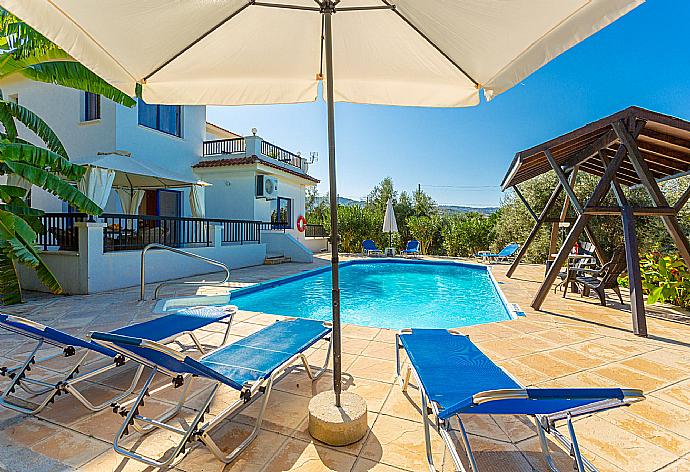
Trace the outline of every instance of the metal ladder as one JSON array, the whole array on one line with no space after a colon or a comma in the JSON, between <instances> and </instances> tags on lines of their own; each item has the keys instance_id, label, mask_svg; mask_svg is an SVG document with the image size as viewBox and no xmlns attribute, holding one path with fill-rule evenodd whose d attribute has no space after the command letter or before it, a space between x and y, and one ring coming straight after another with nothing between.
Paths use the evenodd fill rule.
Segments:
<instances>
[{"instance_id":1,"label":"metal ladder","mask_svg":"<svg viewBox=\"0 0 690 472\"><path fill-rule=\"evenodd\" d=\"M203 261L207 263L221 268L225 271L226 275L222 281L214 282L163 282L156 286L154 293L153 300L157 299L161 288L165 286L181 285L190 286L222 286L230 279L230 272L228 267L224 264L218 261L198 255L193 253L157 243L150 243L143 248L141 254L141 275L140 296L139 301L145 300L145 256L149 249L161 249Z\"/></svg>"}]
</instances>

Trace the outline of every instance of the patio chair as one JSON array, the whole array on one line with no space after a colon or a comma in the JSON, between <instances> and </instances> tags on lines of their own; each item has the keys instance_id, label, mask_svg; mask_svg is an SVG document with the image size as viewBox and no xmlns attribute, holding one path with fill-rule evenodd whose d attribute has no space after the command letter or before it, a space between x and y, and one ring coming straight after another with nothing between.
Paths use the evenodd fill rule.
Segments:
<instances>
[{"instance_id":1,"label":"patio chair","mask_svg":"<svg viewBox=\"0 0 690 472\"><path fill-rule=\"evenodd\" d=\"M520 246L519 244L515 243L511 243L505 247L498 253L481 253L475 254L475 257L480 257L483 261L492 262L510 262L514 257Z\"/></svg>"},{"instance_id":2,"label":"patio chair","mask_svg":"<svg viewBox=\"0 0 690 472\"><path fill-rule=\"evenodd\" d=\"M574 274L581 269L597 269L599 266L594 244L590 242L584 242L582 241L578 243L577 250L574 247L572 254L577 256L577 258L569 262L566 270L560 271L558 275L560 281L554 288L554 292L568 284L574 283ZM563 297L565 297L568 288L563 289Z\"/></svg>"},{"instance_id":3,"label":"patio chair","mask_svg":"<svg viewBox=\"0 0 690 472\"><path fill-rule=\"evenodd\" d=\"M235 459L257 436L273 384L296 360L301 360L310 379L315 380L325 371L331 348L330 338L325 364L317 372L313 372L304 354L306 350L332 333L330 325L321 321L295 318L276 322L245 338L218 349L196 360L158 343L138 338L108 333L93 333L92 338L107 348L133 358L152 369L138 396L131 405L127 405L126 417L113 442L114 450L124 456L154 467L166 468L183 457L190 441L200 440L221 462L228 463ZM194 417L185 421L181 428L140 415L139 408L148 394L151 383L158 373L170 377L176 387L184 386L179 402L184 403L187 389L193 377L200 377L214 382ZM253 430L241 444L228 454L224 453L209 434L227 418L236 415L263 394L263 398ZM121 445L131 426L137 428L137 423L143 423L180 435L180 441L160 457L154 458L140 454ZM209 407L221 385L229 387L240 392L239 398L204 423L204 416L209 413Z\"/></svg>"},{"instance_id":4,"label":"patio chair","mask_svg":"<svg viewBox=\"0 0 690 472\"><path fill-rule=\"evenodd\" d=\"M373 255L383 255L383 252L379 249L377 247L374 241L370 239L369 239L362 241L363 254L368 256Z\"/></svg>"},{"instance_id":5,"label":"patio chair","mask_svg":"<svg viewBox=\"0 0 690 472\"><path fill-rule=\"evenodd\" d=\"M0 327L36 341L35 347L27 353L24 361L14 367L0 366L0 375L11 379L0 394L0 405L25 414L37 414L62 394L71 394L90 411L100 411L132 393L142 372L142 365L137 369L129 386L125 391L100 404L94 404L81 393L78 387L85 381L123 365L127 362L125 357L88 339L84 339L21 317L0 313ZM233 317L236 312L236 306L204 306L183 309L158 318L135 324L112 331L113 334L129 336L144 336L163 344L169 344L184 335L189 335L200 352L204 352L203 347L192 331L219 321L227 323L223 344L227 341ZM60 373L60 379L47 381L31 376L32 366L47 362L60 356L69 357L75 356L75 360L65 371ZM112 359L112 363L83 372L80 370L91 352ZM37 358L39 351L46 346L58 347L62 352L43 358ZM16 395L18 387L28 394L26 397ZM38 403L33 402L38 396Z\"/></svg>"},{"instance_id":6,"label":"patio chair","mask_svg":"<svg viewBox=\"0 0 690 472\"><path fill-rule=\"evenodd\" d=\"M420 242L417 240L412 240L407 243L407 244L406 248L400 252L404 255L419 255L420 253Z\"/></svg>"},{"instance_id":7,"label":"patio chair","mask_svg":"<svg viewBox=\"0 0 690 472\"><path fill-rule=\"evenodd\" d=\"M627 268L626 254L624 248L619 248L615 250L610 261L605 264L599 269L593 269L581 268L576 271L574 280L576 284L581 285L581 295L588 295L590 289L595 291L599 298L602 306L606 306L606 297L605 290L610 289L616 293L622 305L623 302L622 296L618 282L618 278Z\"/></svg>"},{"instance_id":8,"label":"patio chair","mask_svg":"<svg viewBox=\"0 0 690 472\"><path fill-rule=\"evenodd\" d=\"M457 416L460 434L472 472L478 472L478 467L460 414L493 415L501 414L530 416L534 418L545 460L552 471L558 470L549 450L546 433L550 433L557 441L561 443L574 459L575 469L581 472L597 470L581 455L572 422L572 418L635 403L644 399L642 391L634 389L607 388L525 388L492 361L465 336L453 330L437 329L406 329L397 334L396 360L398 376L401 377L400 349L406 352L410 363L403 381L403 391L407 390L411 373L413 374L421 395L421 409L424 426L427 458L430 470L434 471L430 434L430 425L434 427L446 444L457 470L465 471L451 434L451 420ZM569 431L570 440L556 428L556 421L565 420ZM427 415L433 415L435 420L429 419Z\"/></svg>"}]
</instances>

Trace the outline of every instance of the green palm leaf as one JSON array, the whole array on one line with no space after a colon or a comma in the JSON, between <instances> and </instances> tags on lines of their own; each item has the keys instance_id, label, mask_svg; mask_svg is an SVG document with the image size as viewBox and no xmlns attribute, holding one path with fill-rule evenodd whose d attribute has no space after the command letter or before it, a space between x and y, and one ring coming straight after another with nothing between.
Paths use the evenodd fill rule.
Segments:
<instances>
[{"instance_id":1,"label":"green palm leaf","mask_svg":"<svg viewBox=\"0 0 690 472\"><path fill-rule=\"evenodd\" d=\"M5 122L4 116L9 115L10 119L15 118L36 134L46 145L48 149L68 159L67 153L62 143L55 132L51 129L45 121L28 109L16 103L5 101L0 101L0 121ZM10 132L7 127L5 128L9 139L13 142L16 138L16 126L14 129L14 137L10 136Z\"/></svg>"},{"instance_id":2,"label":"green palm leaf","mask_svg":"<svg viewBox=\"0 0 690 472\"><path fill-rule=\"evenodd\" d=\"M44 36L15 16L4 9L0 9L0 34L4 39L6 43L6 47L12 50L17 57L24 57L59 48Z\"/></svg>"},{"instance_id":3,"label":"green palm leaf","mask_svg":"<svg viewBox=\"0 0 690 472\"><path fill-rule=\"evenodd\" d=\"M75 187L64 181L52 174L40 168L19 162L7 161L4 164L14 173L35 185L40 187L67 202L78 210L89 214L96 215L102 214L102 209L82 193Z\"/></svg>"},{"instance_id":4,"label":"green palm leaf","mask_svg":"<svg viewBox=\"0 0 690 472\"><path fill-rule=\"evenodd\" d=\"M62 289L56 278L50 269L44 263L34 245L36 234L34 230L21 218L7 211L0 211L0 240L2 240L2 253L13 261L21 263L30 267L35 270L40 281L54 293L61 293Z\"/></svg>"},{"instance_id":5,"label":"green palm leaf","mask_svg":"<svg viewBox=\"0 0 690 472\"><path fill-rule=\"evenodd\" d=\"M3 304L8 305L22 303L21 289L15 265L12 259L6 255L3 249L5 245L4 241L0 240L0 298Z\"/></svg>"},{"instance_id":6,"label":"green palm leaf","mask_svg":"<svg viewBox=\"0 0 690 472\"><path fill-rule=\"evenodd\" d=\"M3 105L8 102L2 101L0 101L0 121L4 128L4 137L10 141L14 141L17 137L18 132L14 120L14 118L8 109Z\"/></svg>"},{"instance_id":7,"label":"green palm leaf","mask_svg":"<svg viewBox=\"0 0 690 472\"><path fill-rule=\"evenodd\" d=\"M32 80L55 84L77 89L101 95L111 100L126 106L131 107L135 105L136 101L123 92L109 84L80 63L74 62L57 61L55 62L44 62L27 67L20 72L24 76Z\"/></svg>"},{"instance_id":8,"label":"green palm leaf","mask_svg":"<svg viewBox=\"0 0 690 472\"><path fill-rule=\"evenodd\" d=\"M56 172L71 180L79 180L84 174L86 170L84 167L70 162L62 156L52 151L29 144L15 143L0 143L0 161L5 163L14 162L26 163L39 168L48 168L54 172Z\"/></svg>"},{"instance_id":9,"label":"green palm leaf","mask_svg":"<svg viewBox=\"0 0 690 472\"><path fill-rule=\"evenodd\" d=\"M18 73L34 65L46 62L64 61L69 62L74 62L74 59L68 54L60 49L55 49L21 58L17 58L12 51L7 51L0 54L0 78L4 78L16 73ZM0 32L0 39L2 37Z\"/></svg>"},{"instance_id":10,"label":"green palm leaf","mask_svg":"<svg viewBox=\"0 0 690 472\"><path fill-rule=\"evenodd\" d=\"M21 252L20 262L26 260L28 265L36 271L39 281L55 294L62 293L62 289L56 277L42 259L34 244L36 238L36 234L22 218L16 218L15 224L16 230L16 240L20 245L12 244L16 247L15 251Z\"/></svg>"},{"instance_id":11,"label":"green palm leaf","mask_svg":"<svg viewBox=\"0 0 690 472\"><path fill-rule=\"evenodd\" d=\"M8 185L0 185L0 199L7 203L16 198L24 199L28 191L20 187Z\"/></svg>"}]
</instances>

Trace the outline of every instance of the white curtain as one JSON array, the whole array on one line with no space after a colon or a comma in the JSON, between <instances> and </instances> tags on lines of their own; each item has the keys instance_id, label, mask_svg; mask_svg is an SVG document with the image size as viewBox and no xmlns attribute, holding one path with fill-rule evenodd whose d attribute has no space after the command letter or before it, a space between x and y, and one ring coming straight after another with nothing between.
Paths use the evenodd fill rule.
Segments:
<instances>
[{"instance_id":1,"label":"white curtain","mask_svg":"<svg viewBox=\"0 0 690 472\"><path fill-rule=\"evenodd\" d=\"M106 206L112 187L115 176L115 171L111 169L105 169L87 166L87 170L83 177L78 183L77 188L102 209Z\"/></svg>"},{"instance_id":2,"label":"white curtain","mask_svg":"<svg viewBox=\"0 0 690 472\"><path fill-rule=\"evenodd\" d=\"M138 214L138 210L145 195L145 191L141 189L133 189L118 189L116 190L121 203L122 208L124 213L130 215L134 215Z\"/></svg>"},{"instance_id":3,"label":"white curtain","mask_svg":"<svg viewBox=\"0 0 690 472\"><path fill-rule=\"evenodd\" d=\"M192 216L198 218L205 218L205 187L201 185L195 185L191 187L190 198L190 204L192 212Z\"/></svg>"}]
</instances>

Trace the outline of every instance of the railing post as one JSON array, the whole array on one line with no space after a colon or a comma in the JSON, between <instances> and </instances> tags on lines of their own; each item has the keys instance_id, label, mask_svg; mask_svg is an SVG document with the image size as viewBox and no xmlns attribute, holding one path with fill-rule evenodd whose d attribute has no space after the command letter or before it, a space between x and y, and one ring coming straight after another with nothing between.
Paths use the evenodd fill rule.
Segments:
<instances>
[{"instance_id":1,"label":"railing post","mask_svg":"<svg viewBox=\"0 0 690 472\"><path fill-rule=\"evenodd\" d=\"M256 156L262 156L261 147L261 143L263 140L258 136L248 136L244 138L245 142L245 156L249 157Z\"/></svg>"}]
</instances>

